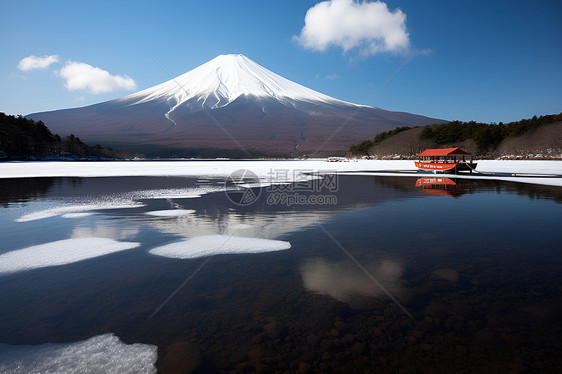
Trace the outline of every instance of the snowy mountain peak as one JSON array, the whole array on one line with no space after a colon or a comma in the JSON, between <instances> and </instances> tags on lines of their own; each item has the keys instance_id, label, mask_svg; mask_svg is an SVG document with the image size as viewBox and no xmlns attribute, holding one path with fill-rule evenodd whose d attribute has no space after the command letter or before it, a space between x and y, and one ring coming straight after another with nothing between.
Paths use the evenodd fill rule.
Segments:
<instances>
[{"instance_id":1,"label":"snowy mountain peak","mask_svg":"<svg viewBox=\"0 0 562 374\"><path fill-rule=\"evenodd\" d=\"M62 135L79 134L80 138L92 143L129 144L134 146L148 145L173 149L248 149L276 153L311 152L319 149L340 151L348 149L350 145L372 137L375 133L388 130L401 126L415 126L444 122L439 120L400 112L393 112L367 106L359 106L334 99L288 80L268 70L241 54L221 55L186 73L161 84L122 98L83 107L31 114L30 118L48 123L51 130ZM214 113L210 116L205 107Z\"/></svg>"},{"instance_id":2,"label":"snowy mountain peak","mask_svg":"<svg viewBox=\"0 0 562 374\"><path fill-rule=\"evenodd\" d=\"M336 104L351 104L327 96L286 79L261 66L242 54L220 55L204 64L184 74L158 85L120 99L139 104L154 100L166 101L170 106L170 113L186 101L195 101L202 107L207 107L212 109L225 106L243 95L274 99L286 105L292 105L298 101L331 103Z\"/></svg>"}]
</instances>

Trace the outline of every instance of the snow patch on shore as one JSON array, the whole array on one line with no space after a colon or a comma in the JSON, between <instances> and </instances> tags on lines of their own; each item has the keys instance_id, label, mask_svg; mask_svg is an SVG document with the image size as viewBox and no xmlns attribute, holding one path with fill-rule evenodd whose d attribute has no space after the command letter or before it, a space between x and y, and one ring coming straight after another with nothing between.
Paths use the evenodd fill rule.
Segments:
<instances>
[{"instance_id":1,"label":"snow patch on shore","mask_svg":"<svg viewBox=\"0 0 562 374\"><path fill-rule=\"evenodd\" d=\"M287 183L301 177L302 172L314 173L385 172L416 172L414 160L349 160L349 162L327 162L323 159L305 160L259 161L143 161L79 162L0 162L0 177L5 178L41 177L100 177L123 176L195 176L203 179L224 178L241 169L250 170L265 183ZM477 171L482 172L547 174L553 176L562 175L562 161L514 160L478 160ZM206 186L201 188L201 193L197 190L159 191L153 190L146 194L155 198L163 198L198 197L203 194L223 190L222 186ZM520 182L556 185L562 185L561 178L544 178L540 179L520 178L516 176L509 180ZM502 177L486 177L490 179L504 180ZM139 199L143 192L139 191Z\"/></svg>"}]
</instances>

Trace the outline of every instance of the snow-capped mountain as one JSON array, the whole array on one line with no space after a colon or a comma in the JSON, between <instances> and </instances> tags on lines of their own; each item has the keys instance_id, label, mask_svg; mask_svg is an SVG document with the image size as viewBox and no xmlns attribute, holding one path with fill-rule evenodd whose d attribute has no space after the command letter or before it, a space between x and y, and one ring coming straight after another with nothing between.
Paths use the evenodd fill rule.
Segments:
<instances>
[{"instance_id":1,"label":"snow-capped mountain","mask_svg":"<svg viewBox=\"0 0 562 374\"><path fill-rule=\"evenodd\" d=\"M421 125L442 122L431 118L399 112L391 112L372 107L357 105L332 98L286 79L261 66L243 55L222 55L186 73L161 84L121 98L85 107L32 114L27 117L43 121L52 131L62 135L75 134L85 141L98 143L160 145L186 148L251 149L274 152L315 151L320 147L324 150L345 150L353 143L371 138L378 132L406 125Z\"/></svg>"},{"instance_id":2,"label":"snow-capped mountain","mask_svg":"<svg viewBox=\"0 0 562 374\"><path fill-rule=\"evenodd\" d=\"M147 89L123 98L122 100L133 100L140 103L152 100L165 100L172 104L172 109L194 98L201 105L213 109L227 105L241 96L251 96L274 99L282 103L290 105L297 101L319 102L348 104L312 90L288 80L268 70L241 54L235 55L221 55L206 63L184 74L159 85Z\"/></svg>"}]
</instances>

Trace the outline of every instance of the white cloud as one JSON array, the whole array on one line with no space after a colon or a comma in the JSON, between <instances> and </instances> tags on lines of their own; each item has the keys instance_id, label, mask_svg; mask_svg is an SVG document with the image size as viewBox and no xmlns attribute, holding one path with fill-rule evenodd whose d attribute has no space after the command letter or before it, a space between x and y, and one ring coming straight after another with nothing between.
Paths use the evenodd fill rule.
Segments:
<instances>
[{"instance_id":1,"label":"white cloud","mask_svg":"<svg viewBox=\"0 0 562 374\"><path fill-rule=\"evenodd\" d=\"M107 71L81 62L69 61L62 67L58 73L62 77L66 80L65 87L70 91L76 91L78 90L87 91L93 94L103 93L121 90L131 90L136 88L136 84L134 80L126 75L112 75Z\"/></svg>"},{"instance_id":2,"label":"white cloud","mask_svg":"<svg viewBox=\"0 0 562 374\"><path fill-rule=\"evenodd\" d=\"M341 76L337 74L333 73L334 74L329 74L324 77L328 80L335 80L341 78Z\"/></svg>"},{"instance_id":3,"label":"white cloud","mask_svg":"<svg viewBox=\"0 0 562 374\"><path fill-rule=\"evenodd\" d=\"M52 55L40 57L32 55L24 58L18 63L18 69L24 71L28 71L36 69L44 69L50 66L51 64L59 62L59 57L56 55Z\"/></svg>"},{"instance_id":4,"label":"white cloud","mask_svg":"<svg viewBox=\"0 0 562 374\"><path fill-rule=\"evenodd\" d=\"M318 3L307 11L305 18L305 25L301 31L300 35L294 35L294 39L305 48L315 51L324 51L331 46L341 47L345 53L357 47L361 55L367 56L383 52L396 52L407 51L410 45L409 36L406 30L406 14L399 9L391 12L386 4L380 1L370 2L357 2L353 0L332 0Z\"/></svg>"}]
</instances>

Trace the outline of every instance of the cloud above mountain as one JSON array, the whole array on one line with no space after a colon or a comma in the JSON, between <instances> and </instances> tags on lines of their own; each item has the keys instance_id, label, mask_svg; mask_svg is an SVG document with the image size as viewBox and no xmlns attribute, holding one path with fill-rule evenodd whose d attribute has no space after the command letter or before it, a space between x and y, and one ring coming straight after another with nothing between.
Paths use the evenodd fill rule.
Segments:
<instances>
[{"instance_id":1,"label":"cloud above mountain","mask_svg":"<svg viewBox=\"0 0 562 374\"><path fill-rule=\"evenodd\" d=\"M70 91L84 91L93 94L97 94L123 90L131 90L136 89L136 84L134 80L126 75L114 75L103 69L90 65L86 63L68 60L62 68L53 70L54 73L65 80L65 87ZM26 72L33 70L46 69L61 61L59 55L48 55L40 57L34 55L30 55L20 60L17 66L19 70Z\"/></svg>"},{"instance_id":2,"label":"cloud above mountain","mask_svg":"<svg viewBox=\"0 0 562 374\"><path fill-rule=\"evenodd\" d=\"M28 71L38 69L45 69L54 63L59 62L59 57L56 55L51 55L39 57L34 55L31 55L26 57L19 61L17 68L22 71Z\"/></svg>"},{"instance_id":3,"label":"cloud above mountain","mask_svg":"<svg viewBox=\"0 0 562 374\"><path fill-rule=\"evenodd\" d=\"M82 62L68 61L60 70L58 74L65 79L65 87L70 91L86 91L93 94L103 93L124 90L131 90L136 88L136 84L134 80L126 75L112 75L107 71Z\"/></svg>"},{"instance_id":4,"label":"cloud above mountain","mask_svg":"<svg viewBox=\"0 0 562 374\"><path fill-rule=\"evenodd\" d=\"M357 48L360 55L367 56L385 52L397 53L409 50L410 46L409 35L406 29L406 14L399 9L391 11L385 3L380 1L370 2L358 2L354 0L331 0L318 3L307 11L305 18L305 24L299 35L292 37L305 49L316 51L324 51L332 46L342 48L344 53Z\"/></svg>"}]
</instances>

